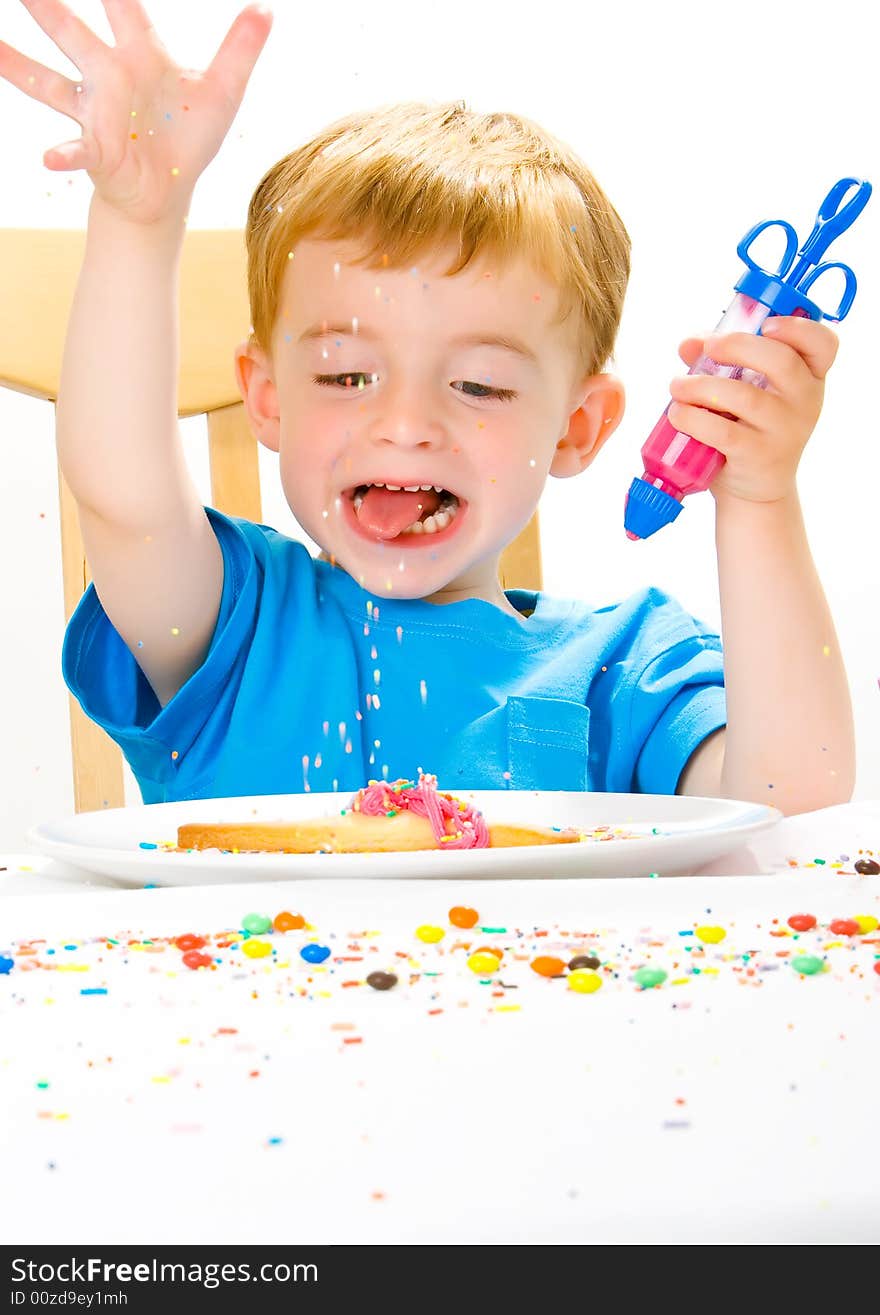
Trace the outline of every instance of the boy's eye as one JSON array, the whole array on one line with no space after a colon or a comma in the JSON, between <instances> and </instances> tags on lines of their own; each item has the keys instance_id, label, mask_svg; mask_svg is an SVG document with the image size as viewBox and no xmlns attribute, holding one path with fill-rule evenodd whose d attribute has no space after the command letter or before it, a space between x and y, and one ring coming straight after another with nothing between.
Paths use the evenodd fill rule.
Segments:
<instances>
[{"instance_id":1,"label":"boy's eye","mask_svg":"<svg viewBox=\"0 0 880 1315\"><path fill-rule=\"evenodd\" d=\"M462 391L472 389L478 389L478 392L465 392L465 396L470 396L478 399L483 398L493 398L497 400L507 401L516 396L514 390L493 388L471 381L455 381L455 387L458 383L462 383Z\"/></svg>"},{"instance_id":2,"label":"boy's eye","mask_svg":"<svg viewBox=\"0 0 880 1315\"><path fill-rule=\"evenodd\" d=\"M361 390L366 386L366 381L377 382L379 375L355 371L328 375L313 375L313 382L319 385L333 387ZM461 386L461 391L474 389L480 391L466 391L465 395L479 399L488 398L505 401L510 400L516 396L515 390L494 388L472 381L454 381L453 387Z\"/></svg>"},{"instance_id":3,"label":"boy's eye","mask_svg":"<svg viewBox=\"0 0 880 1315\"><path fill-rule=\"evenodd\" d=\"M366 379L377 380L378 375L368 375L364 372L348 372L343 374L329 375L313 375L313 383L326 386L338 386L353 389L364 389Z\"/></svg>"}]
</instances>

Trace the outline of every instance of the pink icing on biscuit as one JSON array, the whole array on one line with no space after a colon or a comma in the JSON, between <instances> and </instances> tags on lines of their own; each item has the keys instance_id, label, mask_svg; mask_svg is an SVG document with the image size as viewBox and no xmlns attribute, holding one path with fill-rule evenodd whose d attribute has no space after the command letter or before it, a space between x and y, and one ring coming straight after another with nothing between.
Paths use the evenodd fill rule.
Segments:
<instances>
[{"instance_id":1,"label":"pink icing on biscuit","mask_svg":"<svg viewBox=\"0 0 880 1315\"><path fill-rule=\"evenodd\" d=\"M436 788L437 776L420 773L418 787L401 778L392 783L372 780L352 797L350 806L353 811L376 816L395 811L409 810L429 819L438 846L451 849L489 847L489 830L483 815L480 811L449 794L439 793ZM450 820L453 824L452 830L446 826Z\"/></svg>"}]
</instances>

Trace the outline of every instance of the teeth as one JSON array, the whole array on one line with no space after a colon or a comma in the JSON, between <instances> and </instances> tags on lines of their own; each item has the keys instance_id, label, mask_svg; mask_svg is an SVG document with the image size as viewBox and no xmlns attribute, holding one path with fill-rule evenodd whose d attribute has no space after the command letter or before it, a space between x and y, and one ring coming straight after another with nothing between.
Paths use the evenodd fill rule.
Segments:
<instances>
[{"instance_id":1,"label":"teeth","mask_svg":"<svg viewBox=\"0 0 880 1315\"><path fill-rule=\"evenodd\" d=\"M458 507L458 502L446 499L438 510L423 521L417 521L402 531L402 535L419 534L425 533L430 534L435 533L447 527L455 517Z\"/></svg>"}]
</instances>

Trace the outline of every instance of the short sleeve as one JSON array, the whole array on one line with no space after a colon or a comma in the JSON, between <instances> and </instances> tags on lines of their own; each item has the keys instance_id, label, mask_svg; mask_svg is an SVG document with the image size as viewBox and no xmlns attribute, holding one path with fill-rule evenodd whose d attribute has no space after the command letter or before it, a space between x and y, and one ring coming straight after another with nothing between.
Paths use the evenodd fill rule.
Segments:
<instances>
[{"instance_id":1,"label":"short sleeve","mask_svg":"<svg viewBox=\"0 0 880 1315\"><path fill-rule=\"evenodd\" d=\"M693 752L708 735L726 724L726 705L720 636L699 631L694 621L694 632L655 657L642 672L636 684L632 697L631 731L635 768L633 789L639 793L674 794L681 774Z\"/></svg>"},{"instance_id":2,"label":"short sleeve","mask_svg":"<svg viewBox=\"0 0 880 1315\"><path fill-rule=\"evenodd\" d=\"M85 712L120 746L139 781L146 803L165 797L161 785L176 776L176 760L183 758L200 736L219 702L233 698L253 631L259 600L260 569L252 547L236 522L205 507L223 554L224 580L217 622L206 659L163 708L129 649L105 614L93 585L88 588L67 625L62 652L62 673L66 684ZM159 788L151 792L149 782L155 782Z\"/></svg>"}]
</instances>

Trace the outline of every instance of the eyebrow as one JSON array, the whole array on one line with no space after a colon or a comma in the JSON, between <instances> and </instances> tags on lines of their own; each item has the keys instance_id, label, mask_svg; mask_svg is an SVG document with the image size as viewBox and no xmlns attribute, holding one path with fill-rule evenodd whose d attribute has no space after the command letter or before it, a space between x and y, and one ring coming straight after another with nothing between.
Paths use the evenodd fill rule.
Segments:
<instances>
[{"instance_id":1,"label":"eyebrow","mask_svg":"<svg viewBox=\"0 0 880 1315\"><path fill-rule=\"evenodd\" d=\"M539 365L538 357L531 348L520 340L508 335L486 331L478 331L461 335L449 341L451 346L487 346L498 347L517 355L533 365ZM298 341L303 342L327 336L345 336L361 338L371 342L379 340L379 336L367 327L358 324L358 332L354 333L350 324L335 324L325 321L320 324L310 325L300 336Z\"/></svg>"}]
</instances>

